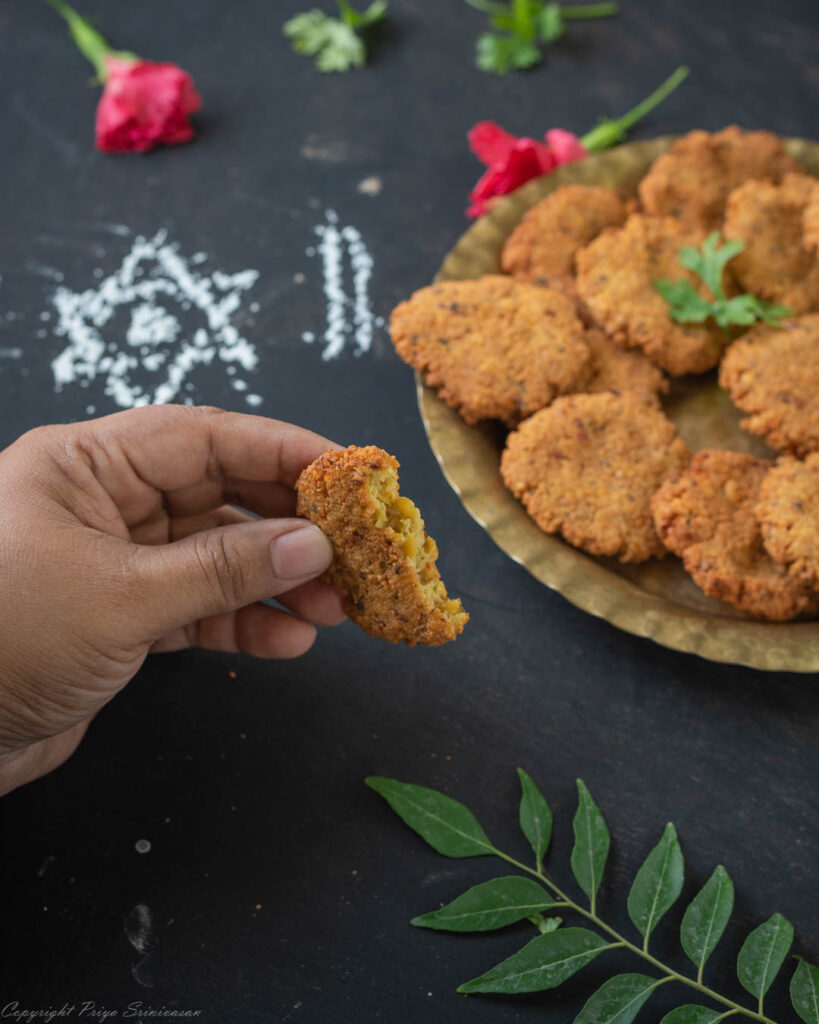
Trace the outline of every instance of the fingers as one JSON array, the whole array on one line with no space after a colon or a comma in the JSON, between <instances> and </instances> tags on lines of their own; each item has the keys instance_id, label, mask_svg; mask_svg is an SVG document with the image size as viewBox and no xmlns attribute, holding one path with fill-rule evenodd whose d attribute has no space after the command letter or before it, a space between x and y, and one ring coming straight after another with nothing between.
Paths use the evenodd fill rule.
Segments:
<instances>
[{"instance_id":1,"label":"fingers","mask_svg":"<svg viewBox=\"0 0 819 1024\"><path fill-rule=\"evenodd\" d=\"M154 653L172 652L192 646L229 653L240 653L260 658L275 659L295 658L306 652L313 644L316 634L315 626L283 611L259 604L242 608L238 612L210 617L189 627L176 630L156 642L151 648Z\"/></svg>"},{"instance_id":2,"label":"fingers","mask_svg":"<svg viewBox=\"0 0 819 1024\"><path fill-rule=\"evenodd\" d=\"M233 611L261 600L291 591L323 572L332 560L332 546L318 528L301 519L251 520L250 521L197 532L173 543L133 548L133 605L140 613L129 625L141 632L140 640L150 641L197 620Z\"/></svg>"},{"instance_id":3,"label":"fingers","mask_svg":"<svg viewBox=\"0 0 819 1024\"><path fill-rule=\"evenodd\" d=\"M161 522L152 520L139 524L130 531L131 540L138 544L159 544L183 539L194 533L218 527L254 521L254 518L239 510L230 506L222 506L206 512L183 517L170 518L163 516Z\"/></svg>"},{"instance_id":4,"label":"fingers","mask_svg":"<svg viewBox=\"0 0 819 1024\"><path fill-rule=\"evenodd\" d=\"M200 481L192 485L165 492L165 504L168 511L173 517L182 517L202 513L222 504L238 505L260 516L269 517L291 516L295 514L296 496L291 486L273 481L263 482L221 477Z\"/></svg>"},{"instance_id":5,"label":"fingers","mask_svg":"<svg viewBox=\"0 0 819 1024\"><path fill-rule=\"evenodd\" d=\"M231 413L212 408L176 406L151 406L116 414L75 426L105 451L121 451L139 479L162 492L179 492L207 480L260 482L277 482L292 488L301 470L329 449L338 446L327 439L299 427L263 417Z\"/></svg>"},{"instance_id":6,"label":"fingers","mask_svg":"<svg viewBox=\"0 0 819 1024\"><path fill-rule=\"evenodd\" d=\"M347 618L343 606L343 596L330 585L318 580L313 580L285 593L278 595L276 600L302 618L318 626L337 626Z\"/></svg>"},{"instance_id":7,"label":"fingers","mask_svg":"<svg viewBox=\"0 0 819 1024\"><path fill-rule=\"evenodd\" d=\"M17 787L44 775L60 765L72 754L82 739L93 717L91 716L64 732L32 744L0 763L0 796L4 795Z\"/></svg>"}]
</instances>

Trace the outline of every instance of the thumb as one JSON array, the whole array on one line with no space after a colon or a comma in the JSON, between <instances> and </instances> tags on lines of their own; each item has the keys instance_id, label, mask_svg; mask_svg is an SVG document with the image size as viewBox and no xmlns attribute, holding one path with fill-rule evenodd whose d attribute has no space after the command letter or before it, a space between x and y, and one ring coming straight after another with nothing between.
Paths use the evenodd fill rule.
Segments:
<instances>
[{"instance_id":1,"label":"thumb","mask_svg":"<svg viewBox=\"0 0 819 1024\"><path fill-rule=\"evenodd\" d=\"M317 527L301 518L261 520L215 528L192 534L182 540L164 545L142 546L136 549L136 596L138 603L135 618L140 632L152 639L204 617L234 611L244 606L290 590L320 574L329 566L333 554L330 542Z\"/></svg>"}]
</instances>

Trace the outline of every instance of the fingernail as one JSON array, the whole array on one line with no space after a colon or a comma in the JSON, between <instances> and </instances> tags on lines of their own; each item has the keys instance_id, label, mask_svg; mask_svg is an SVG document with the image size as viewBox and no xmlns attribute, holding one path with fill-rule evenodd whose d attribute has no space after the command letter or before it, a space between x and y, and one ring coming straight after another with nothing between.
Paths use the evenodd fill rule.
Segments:
<instances>
[{"instance_id":1,"label":"fingernail","mask_svg":"<svg viewBox=\"0 0 819 1024\"><path fill-rule=\"evenodd\" d=\"M326 536L313 524L306 524L275 539L271 546L271 555L274 572L277 577L283 579L294 579L318 575L328 567L332 559L332 548Z\"/></svg>"}]
</instances>

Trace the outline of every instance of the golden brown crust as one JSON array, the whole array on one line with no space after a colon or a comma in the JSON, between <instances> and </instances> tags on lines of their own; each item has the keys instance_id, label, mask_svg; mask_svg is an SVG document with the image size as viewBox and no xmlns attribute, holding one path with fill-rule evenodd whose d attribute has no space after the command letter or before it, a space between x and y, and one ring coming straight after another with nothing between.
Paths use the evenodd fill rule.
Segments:
<instances>
[{"instance_id":1,"label":"golden brown crust","mask_svg":"<svg viewBox=\"0 0 819 1024\"><path fill-rule=\"evenodd\" d=\"M529 419L508 437L500 467L505 482L545 533L559 532L572 544L596 555L616 556L623 562L639 562L665 553L654 529L650 511L650 497L667 474L687 463L690 455L684 442L677 438L672 424L657 407L634 394L604 394L564 396Z\"/></svg>"},{"instance_id":2,"label":"golden brown crust","mask_svg":"<svg viewBox=\"0 0 819 1024\"><path fill-rule=\"evenodd\" d=\"M803 236L803 244L806 249L813 252L819 252L819 182L815 182L811 190L805 207L802 220Z\"/></svg>"},{"instance_id":3,"label":"golden brown crust","mask_svg":"<svg viewBox=\"0 0 819 1024\"><path fill-rule=\"evenodd\" d=\"M639 184L639 195L644 208L648 214L676 217L690 227L703 229L706 233L720 228L728 194L748 179L761 179L779 182L786 173L799 170L798 164L786 154L783 139L765 131L745 132L734 125L716 133L693 131L675 142L668 152L659 157Z\"/></svg>"},{"instance_id":4,"label":"golden brown crust","mask_svg":"<svg viewBox=\"0 0 819 1024\"><path fill-rule=\"evenodd\" d=\"M819 258L803 245L803 217L816 180L804 174L787 174L780 185L762 181L748 181L729 194L723 231L726 239L742 239L745 248L731 261L730 270L744 290L762 299L787 306L795 314L811 311L819 306Z\"/></svg>"},{"instance_id":5,"label":"golden brown crust","mask_svg":"<svg viewBox=\"0 0 819 1024\"><path fill-rule=\"evenodd\" d=\"M669 386L668 381L661 370L656 366L640 351L624 349L616 344L599 328L592 327L587 330L584 339L591 353L590 373L583 385L577 388L579 393L598 393L610 391L618 393L631 392L651 398L659 393L667 393Z\"/></svg>"},{"instance_id":6,"label":"golden brown crust","mask_svg":"<svg viewBox=\"0 0 819 1024\"><path fill-rule=\"evenodd\" d=\"M613 191L599 186L583 185L568 185L558 189L533 206L524 216L507 240L502 251L502 268L518 281L554 288L574 298L576 294L574 279L576 252L591 242L605 227L622 225L626 218L629 206Z\"/></svg>"},{"instance_id":7,"label":"golden brown crust","mask_svg":"<svg viewBox=\"0 0 819 1024\"><path fill-rule=\"evenodd\" d=\"M785 621L802 614L816 612L817 601L807 590L798 584L765 551L754 511L762 481L771 464L749 455L726 451L706 450L696 454L688 468L673 475L658 490L651 502L655 526L665 545L682 559L685 569L703 591L757 617L773 621Z\"/></svg>"},{"instance_id":8,"label":"golden brown crust","mask_svg":"<svg viewBox=\"0 0 819 1024\"><path fill-rule=\"evenodd\" d=\"M371 488L373 473L394 477L399 464L395 458L378 447L351 447L327 452L303 471L296 484L297 513L321 528L333 545L335 559L322 579L346 593L345 608L350 618L369 634L395 643L403 640L408 644L440 645L456 638L469 618L458 602L448 599L441 583L437 599L425 594L424 582L434 588L441 577L435 564L437 547L424 531L427 547L420 575L414 559L404 552L400 535L388 522L378 527L379 507Z\"/></svg>"},{"instance_id":9,"label":"golden brown crust","mask_svg":"<svg viewBox=\"0 0 819 1024\"><path fill-rule=\"evenodd\" d=\"M668 305L653 286L657 279L688 280L703 294L707 294L701 280L679 265L679 251L682 246L700 245L702 232L688 230L672 218L657 218L633 214L622 228L609 228L577 255L578 292L596 320L619 345L641 348L653 362L673 375L705 372L717 364L728 339L726 334L714 324L677 324L670 318Z\"/></svg>"},{"instance_id":10,"label":"golden brown crust","mask_svg":"<svg viewBox=\"0 0 819 1024\"><path fill-rule=\"evenodd\" d=\"M558 395L570 391L584 371L590 355L583 339L583 327L570 300L553 290L522 284L500 275L489 275L476 280L446 282L421 289L395 309L391 318L391 333L395 348L403 360L426 375L426 382L469 423L496 417L511 426L552 401Z\"/></svg>"},{"instance_id":11,"label":"golden brown crust","mask_svg":"<svg viewBox=\"0 0 819 1024\"><path fill-rule=\"evenodd\" d=\"M819 452L807 457L804 462L788 457L780 458L763 480L760 491L760 498L755 510L765 548L774 560L786 566L791 576L802 584L819 591Z\"/></svg>"},{"instance_id":12,"label":"golden brown crust","mask_svg":"<svg viewBox=\"0 0 819 1024\"><path fill-rule=\"evenodd\" d=\"M741 421L741 426L779 451L803 455L819 449L819 314L810 314L784 322L780 328L760 324L729 346L720 369L720 383L729 393L734 403L750 416Z\"/></svg>"}]
</instances>

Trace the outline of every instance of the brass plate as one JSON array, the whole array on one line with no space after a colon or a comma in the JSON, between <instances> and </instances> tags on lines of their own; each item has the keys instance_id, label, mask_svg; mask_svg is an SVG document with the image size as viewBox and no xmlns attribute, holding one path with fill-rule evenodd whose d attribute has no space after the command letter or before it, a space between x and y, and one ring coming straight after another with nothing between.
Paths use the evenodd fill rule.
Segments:
<instances>
[{"instance_id":1,"label":"brass plate","mask_svg":"<svg viewBox=\"0 0 819 1024\"><path fill-rule=\"evenodd\" d=\"M804 672L819 671L819 621L776 624L755 621L722 602L707 597L695 586L674 556L637 565L624 565L613 559L594 558L541 531L503 484L498 467L505 432L495 423L470 427L418 379L418 402L429 441L446 477L471 515L505 552L542 582L580 608L628 632L651 639L664 646L720 662L735 663L765 670ZM501 201L460 238L441 266L437 280L469 279L500 271L500 254L503 243L528 208L556 188L571 183L601 184L636 195L636 185L656 157L671 145L671 137L623 145L612 151L595 155L534 180ZM666 411L692 449L720 447L771 457L772 451L738 428L739 414L718 386L715 372L699 379L677 381L664 401ZM801 140L789 140L788 151L813 174L819 176L819 144Z\"/></svg>"}]
</instances>

